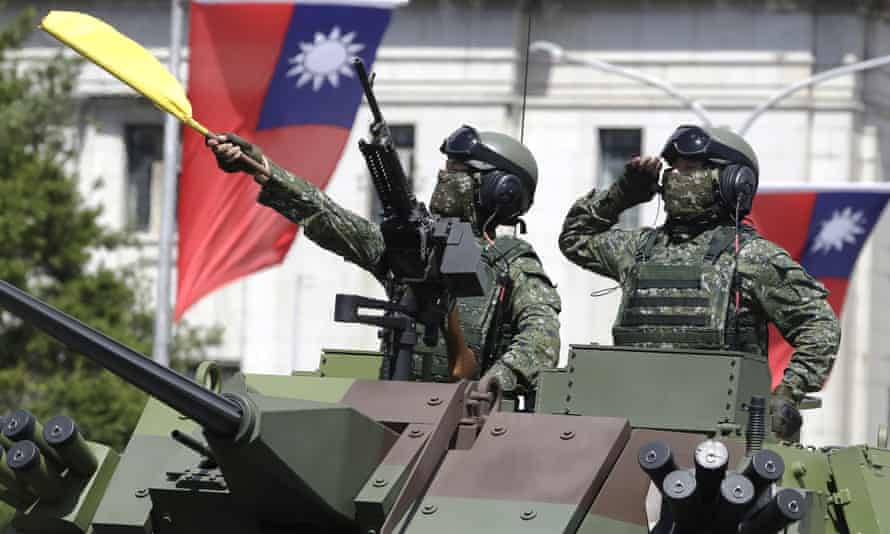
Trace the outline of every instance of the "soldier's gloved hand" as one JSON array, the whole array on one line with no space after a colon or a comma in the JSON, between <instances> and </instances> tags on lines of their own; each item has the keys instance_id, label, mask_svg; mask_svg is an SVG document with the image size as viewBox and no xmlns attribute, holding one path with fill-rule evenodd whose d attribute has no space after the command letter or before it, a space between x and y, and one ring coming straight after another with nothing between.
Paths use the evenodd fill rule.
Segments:
<instances>
[{"instance_id":1,"label":"soldier's gloved hand","mask_svg":"<svg viewBox=\"0 0 890 534\"><path fill-rule=\"evenodd\" d=\"M770 411L772 415L772 430L780 439L787 440L796 440L802 425L802 417L797 407L797 403L793 398L792 392L791 388L785 385L779 385L774 392L770 401Z\"/></svg>"},{"instance_id":2,"label":"soldier's gloved hand","mask_svg":"<svg viewBox=\"0 0 890 534\"><path fill-rule=\"evenodd\" d=\"M263 165L267 166L261 149L233 133L227 133L214 137L207 137L205 143L213 152L217 160L217 164L220 169L228 173L243 172L251 174L256 170L247 164L241 155L246 155Z\"/></svg>"},{"instance_id":3,"label":"soldier's gloved hand","mask_svg":"<svg viewBox=\"0 0 890 534\"><path fill-rule=\"evenodd\" d=\"M657 193L659 174L662 163L659 157L634 157L625 165L625 173L618 181L618 186L621 191L623 199L629 207L648 201Z\"/></svg>"},{"instance_id":4,"label":"soldier's gloved hand","mask_svg":"<svg viewBox=\"0 0 890 534\"><path fill-rule=\"evenodd\" d=\"M480 386L489 384L494 387L502 391L513 391L516 387L517 381L512 371L505 365L501 362L497 361L486 371L480 380Z\"/></svg>"},{"instance_id":5,"label":"soldier's gloved hand","mask_svg":"<svg viewBox=\"0 0 890 534\"><path fill-rule=\"evenodd\" d=\"M504 383L505 379L513 381L512 376L508 379L506 373L511 373L502 363L499 370L499 361L489 369L480 379L478 384L477 393L488 395L488 402L486 407L483 407L483 413L487 413L491 411L498 410L506 388L509 384Z\"/></svg>"}]
</instances>

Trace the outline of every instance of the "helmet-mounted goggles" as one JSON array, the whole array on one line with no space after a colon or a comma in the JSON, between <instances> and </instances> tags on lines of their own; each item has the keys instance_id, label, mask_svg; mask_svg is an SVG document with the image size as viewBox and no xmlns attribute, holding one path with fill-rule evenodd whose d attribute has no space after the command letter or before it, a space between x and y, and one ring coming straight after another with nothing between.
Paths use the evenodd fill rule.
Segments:
<instances>
[{"instance_id":1,"label":"helmet-mounted goggles","mask_svg":"<svg viewBox=\"0 0 890 534\"><path fill-rule=\"evenodd\" d=\"M511 173L529 181L533 182L527 171L487 146L481 141L478 131L472 127L463 125L443 140L439 150L449 158L459 161L475 169L482 171L497 169Z\"/></svg>"},{"instance_id":2,"label":"helmet-mounted goggles","mask_svg":"<svg viewBox=\"0 0 890 534\"><path fill-rule=\"evenodd\" d=\"M723 163L738 163L756 169L757 165L748 158L745 154L726 145L715 139L700 127L692 125L685 125L677 128L667 141L661 154L669 163L673 163L678 157L707 160Z\"/></svg>"}]
</instances>

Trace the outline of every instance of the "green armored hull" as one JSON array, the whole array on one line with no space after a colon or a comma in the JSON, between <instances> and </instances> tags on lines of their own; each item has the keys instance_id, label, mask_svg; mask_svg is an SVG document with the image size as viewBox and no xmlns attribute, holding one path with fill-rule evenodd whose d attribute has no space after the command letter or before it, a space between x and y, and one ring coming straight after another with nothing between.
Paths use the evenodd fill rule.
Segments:
<instances>
[{"instance_id":1,"label":"green armored hull","mask_svg":"<svg viewBox=\"0 0 890 534\"><path fill-rule=\"evenodd\" d=\"M765 430L769 425L757 399L768 395L768 368L763 359L739 353L638 350L598 346L573 346L568 367L543 374L533 411L523 412L476 382L428 383L366 379L374 355L328 352L318 373L295 376L238 375L220 385L216 380L193 381L165 368L4 283L0 289L0 304L153 395L121 456L101 445L82 440L73 425L55 418L42 429L27 412L17 411L4 421L0 497L18 508L11 532L123 534L200 533L512 533L516 532L618 534L725 532L890 533L890 512L882 505L890 497L889 450L863 445L822 451L777 441Z\"/></svg>"}]
</instances>

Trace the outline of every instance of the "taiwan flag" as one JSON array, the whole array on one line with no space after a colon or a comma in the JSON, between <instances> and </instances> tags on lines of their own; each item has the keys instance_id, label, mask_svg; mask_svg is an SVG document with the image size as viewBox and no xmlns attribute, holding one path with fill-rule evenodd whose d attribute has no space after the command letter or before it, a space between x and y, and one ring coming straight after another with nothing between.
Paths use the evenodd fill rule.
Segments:
<instances>
[{"instance_id":1,"label":"taiwan flag","mask_svg":"<svg viewBox=\"0 0 890 534\"><path fill-rule=\"evenodd\" d=\"M408 0L308 0L298 1L192 0L190 8L189 96L195 118L216 133L232 132L260 146L271 160L324 189L340 158L363 96L350 62L353 56L361 57L370 69L394 8ZM178 213L179 240L178 257L178 286L175 313L176 320L201 297L228 282L284 260L298 228L276 212L255 202L260 187L246 175L228 175L220 171L201 134L185 129Z\"/></svg>"},{"instance_id":2,"label":"taiwan flag","mask_svg":"<svg viewBox=\"0 0 890 534\"><path fill-rule=\"evenodd\" d=\"M857 184L819 186L815 184L766 185L756 195L751 216L760 235L781 246L814 277L830 291L828 302L839 317L843 308L848 283L858 257L890 197L890 188L885 184ZM770 325L769 357L773 386L778 385L794 351L773 325Z\"/></svg>"}]
</instances>

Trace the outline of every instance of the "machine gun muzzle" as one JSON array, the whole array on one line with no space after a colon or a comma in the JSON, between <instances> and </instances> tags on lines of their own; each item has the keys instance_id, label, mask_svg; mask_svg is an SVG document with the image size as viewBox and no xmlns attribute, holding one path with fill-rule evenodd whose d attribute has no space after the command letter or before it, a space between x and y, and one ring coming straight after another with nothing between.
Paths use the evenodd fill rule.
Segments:
<instances>
[{"instance_id":1,"label":"machine gun muzzle","mask_svg":"<svg viewBox=\"0 0 890 534\"><path fill-rule=\"evenodd\" d=\"M241 426L242 410L238 403L214 393L188 378L155 362L142 354L112 339L4 281L0 281L0 306L43 331L73 350L85 355L113 373L197 422L208 431L222 437L234 436Z\"/></svg>"}]
</instances>

